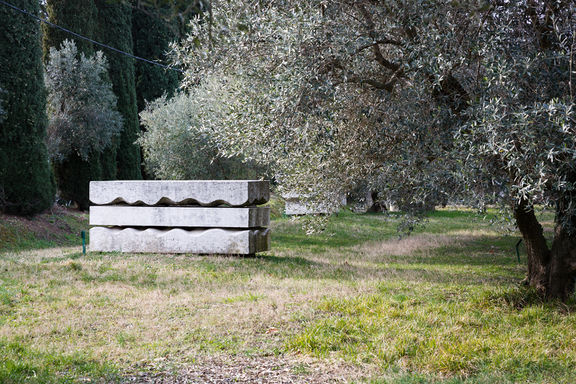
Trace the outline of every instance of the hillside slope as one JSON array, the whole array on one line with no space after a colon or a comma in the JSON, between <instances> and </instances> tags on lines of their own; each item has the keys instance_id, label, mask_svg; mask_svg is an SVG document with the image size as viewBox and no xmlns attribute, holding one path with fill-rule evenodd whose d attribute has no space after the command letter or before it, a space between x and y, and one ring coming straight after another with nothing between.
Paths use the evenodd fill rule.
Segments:
<instances>
[{"instance_id":1,"label":"hillside slope","mask_svg":"<svg viewBox=\"0 0 576 384\"><path fill-rule=\"evenodd\" d=\"M31 218L8 215L0 213L0 253L12 251L19 251L31 249L78 245L82 245L81 235L81 231L88 231L88 214L71 209L56 206L45 213L37 215Z\"/></svg>"}]
</instances>

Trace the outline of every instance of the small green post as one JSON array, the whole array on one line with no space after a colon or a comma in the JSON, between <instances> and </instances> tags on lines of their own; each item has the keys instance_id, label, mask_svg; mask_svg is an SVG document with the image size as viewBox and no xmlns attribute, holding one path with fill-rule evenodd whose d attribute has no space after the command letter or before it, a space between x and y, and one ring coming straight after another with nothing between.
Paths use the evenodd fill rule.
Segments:
<instances>
[{"instance_id":1,"label":"small green post","mask_svg":"<svg viewBox=\"0 0 576 384\"><path fill-rule=\"evenodd\" d=\"M83 256L84 255L86 255L86 235L85 231L81 231L82 243Z\"/></svg>"},{"instance_id":2,"label":"small green post","mask_svg":"<svg viewBox=\"0 0 576 384\"><path fill-rule=\"evenodd\" d=\"M517 260L519 264L520 262L520 256L519 247L523 240L524 239L520 239L516 244L516 248Z\"/></svg>"}]
</instances>

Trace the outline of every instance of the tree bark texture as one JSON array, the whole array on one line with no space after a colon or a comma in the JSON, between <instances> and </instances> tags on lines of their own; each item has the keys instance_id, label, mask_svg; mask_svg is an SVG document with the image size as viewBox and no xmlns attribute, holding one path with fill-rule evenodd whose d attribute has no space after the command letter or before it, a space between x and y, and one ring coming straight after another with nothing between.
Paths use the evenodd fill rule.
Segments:
<instances>
[{"instance_id":1,"label":"tree bark texture","mask_svg":"<svg viewBox=\"0 0 576 384\"><path fill-rule=\"evenodd\" d=\"M522 234L526 249L528 270L526 280L527 284L535 289L544 297L548 299L559 299L565 301L574 293L574 280L576 276L576 234L567 230L561 216L561 209L557 208L556 225L552 246L549 248L541 225L536 217L534 210L526 201L522 201L514 207L515 218L519 229Z\"/></svg>"}]
</instances>

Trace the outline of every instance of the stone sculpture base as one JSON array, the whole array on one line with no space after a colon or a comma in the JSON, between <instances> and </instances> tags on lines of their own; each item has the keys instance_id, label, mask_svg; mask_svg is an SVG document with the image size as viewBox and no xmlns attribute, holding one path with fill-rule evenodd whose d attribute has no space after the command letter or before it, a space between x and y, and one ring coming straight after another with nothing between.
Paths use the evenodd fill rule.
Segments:
<instances>
[{"instance_id":1,"label":"stone sculpture base","mask_svg":"<svg viewBox=\"0 0 576 384\"><path fill-rule=\"evenodd\" d=\"M174 229L153 229L117 228L95 227L90 230L90 251L101 252L159 253L185 253L208 254L232 254L247 255L270 250L270 229L225 230L227 229L201 229L187 230L178 228Z\"/></svg>"}]
</instances>

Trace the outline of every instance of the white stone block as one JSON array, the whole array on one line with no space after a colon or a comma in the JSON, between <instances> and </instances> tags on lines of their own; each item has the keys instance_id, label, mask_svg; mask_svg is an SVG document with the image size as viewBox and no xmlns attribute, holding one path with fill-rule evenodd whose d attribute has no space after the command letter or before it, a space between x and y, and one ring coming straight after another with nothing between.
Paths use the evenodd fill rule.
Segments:
<instances>
[{"instance_id":1,"label":"white stone block","mask_svg":"<svg viewBox=\"0 0 576 384\"><path fill-rule=\"evenodd\" d=\"M300 198L300 195L293 193L283 195L285 202L285 215L296 215L319 214L328 214L335 213L339 211L339 207L332 207L322 203L309 204L304 200ZM344 194L338 195L340 206L346 206L346 195Z\"/></svg>"},{"instance_id":2,"label":"white stone block","mask_svg":"<svg viewBox=\"0 0 576 384\"><path fill-rule=\"evenodd\" d=\"M268 229L244 230L206 229L185 230L180 228L167 230L152 229L116 228L95 227L90 230L90 251L101 252L155 253L184 253L207 254L252 254L270 249L270 233Z\"/></svg>"},{"instance_id":3,"label":"white stone block","mask_svg":"<svg viewBox=\"0 0 576 384\"><path fill-rule=\"evenodd\" d=\"M91 202L98 205L125 203L131 205L193 205L210 206L227 205L236 207L263 204L269 201L269 181L241 180L230 181L226 180L199 180L195 181L90 181L90 192L89 197Z\"/></svg>"},{"instance_id":4,"label":"white stone block","mask_svg":"<svg viewBox=\"0 0 576 384\"><path fill-rule=\"evenodd\" d=\"M267 227L270 223L270 207L229 208L225 207L153 207L131 206L113 206L91 206L90 211L90 225L120 226L131 227L197 227L208 228L212 227L227 228L248 228Z\"/></svg>"}]
</instances>

